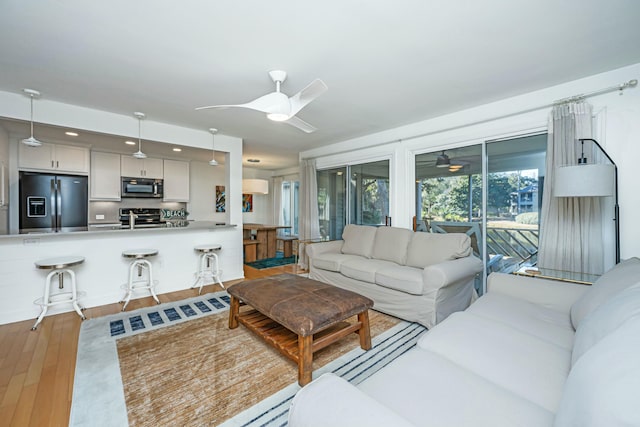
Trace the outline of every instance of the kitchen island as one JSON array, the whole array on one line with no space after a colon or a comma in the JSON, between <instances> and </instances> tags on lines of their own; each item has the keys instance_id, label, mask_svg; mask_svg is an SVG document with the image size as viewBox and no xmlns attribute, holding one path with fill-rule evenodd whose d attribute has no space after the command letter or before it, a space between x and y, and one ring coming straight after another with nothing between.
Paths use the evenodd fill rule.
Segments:
<instances>
[{"instance_id":1,"label":"kitchen island","mask_svg":"<svg viewBox=\"0 0 640 427\"><path fill-rule=\"evenodd\" d=\"M235 225L224 225L211 221L190 221L184 226L174 226L128 229L109 227L66 233L41 233L0 235L0 287L3 297L0 301L0 324L36 318L41 308L32 302L42 296L46 274L34 266L35 261L53 256L82 255L86 261L75 269L80 302L83 307L92 307L119 302L125 293L122 286L127 280L129 260L121 256L124 250L140 248L154 248L159 250L159 254L153 258L154 278L158 282L155 291L159 294L188 289L193 283L198 264L198 257L193 248L201 244L216 243L222 246L219 256L223 282L243 277L242 253L242 230ZM65 304L51 310L52 314L73 309ZM147 297L148 293L141 292L137 297Z\"/></svg>"}]
</instances>

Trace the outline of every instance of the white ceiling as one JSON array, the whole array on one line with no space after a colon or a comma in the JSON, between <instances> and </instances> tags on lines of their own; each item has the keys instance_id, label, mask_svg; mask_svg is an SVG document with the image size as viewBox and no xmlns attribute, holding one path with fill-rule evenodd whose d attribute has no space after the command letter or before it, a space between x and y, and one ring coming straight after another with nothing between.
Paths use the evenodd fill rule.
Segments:
<instances>
[{"instance_id":1,"label":"white ceiling","mask_svg":"<svg viewBox=\"0 0 640 427\"><path fill-rule=\"evenodd\" d=\"M221 133L244 138L244 157L259 157L263 168L276 169L297 164L298 152L434 117L640 62L640 2L635 0L551 0L519 1L507 0L463 1L405 0L389 2L330 0L311 2L288 0L201 1L137 0L86 1L80 0L0 1L0 91L19 92L24 88L38 89L48 99L123 114L141 111L150 119L199 129L218 128ZM318 77L329 86L329 90L297 115L320 129L309 135L285 124L272 122L259 112L239 109L194 111L200 105L244 103L274 90L267 72L273 69L285 69L289 75L281 90L290 96Z\"/></svg>"}]
</instances>

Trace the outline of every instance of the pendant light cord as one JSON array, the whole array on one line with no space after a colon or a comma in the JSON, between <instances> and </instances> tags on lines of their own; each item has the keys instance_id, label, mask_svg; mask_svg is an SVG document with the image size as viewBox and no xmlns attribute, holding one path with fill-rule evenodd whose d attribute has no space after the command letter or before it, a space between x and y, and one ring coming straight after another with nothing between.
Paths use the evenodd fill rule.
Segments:
<instances>
[{"instance_id":1,"label":"pendant light cord","mask_svg":"<svg viewBox=\"0 0 640 427\"><path fill-rule=\"evenodd\" d=\"M30 101L31 107L30 105L31 117L30 123L31 133L31 138L33 138L33 95L30 95Z\"/></svg>"}]
</instances>

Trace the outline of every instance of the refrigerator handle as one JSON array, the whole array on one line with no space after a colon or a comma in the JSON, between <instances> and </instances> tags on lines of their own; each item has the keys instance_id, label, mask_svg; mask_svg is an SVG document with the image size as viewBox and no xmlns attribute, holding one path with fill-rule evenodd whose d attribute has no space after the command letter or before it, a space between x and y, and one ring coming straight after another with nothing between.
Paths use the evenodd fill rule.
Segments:
<instances>
[{"instance_id":1,"label":"refrigerator handle","mask_svg":"<svg viewBox=\"0 0 640 427\"><path fill-rule=\"evenodd\" d=\"M56 219L57 218L56 211L56 183L55 179L51 179L50 182L51 191L50 192L50 203L51 227L52 231L56 231L56 224L57 226Z\"/></svg>"},{"instance_id":2,"label":"refrigerator handle","mask_svg":"<svg viewBox=\"0 0 640 427\"><path fill-rule=\"evenodd\" d=\"M61 182L58 180L56 181L57 185L56 195L57 209L57 222L56 231L60 231L62 227L62 198L61 187L62 189Z\"/></svg>"}]
</instances>

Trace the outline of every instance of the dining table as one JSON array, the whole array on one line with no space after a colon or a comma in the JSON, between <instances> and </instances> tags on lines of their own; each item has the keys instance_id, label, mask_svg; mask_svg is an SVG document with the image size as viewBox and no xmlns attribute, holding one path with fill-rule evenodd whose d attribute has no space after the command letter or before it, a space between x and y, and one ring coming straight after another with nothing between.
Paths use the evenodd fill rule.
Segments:
<instances>
[{"instance_id":1,"label":"dining table","mask_svg":"<svg viewBox=\"0 0 640 427\"><path fill-rule=\"evenodd\" d=\"M256 257L257 260L276 257L277 235L279 229L290 229L292 226L245 223L243 226L243 240L257 240Z\"/></svg>"}]
</instances>

